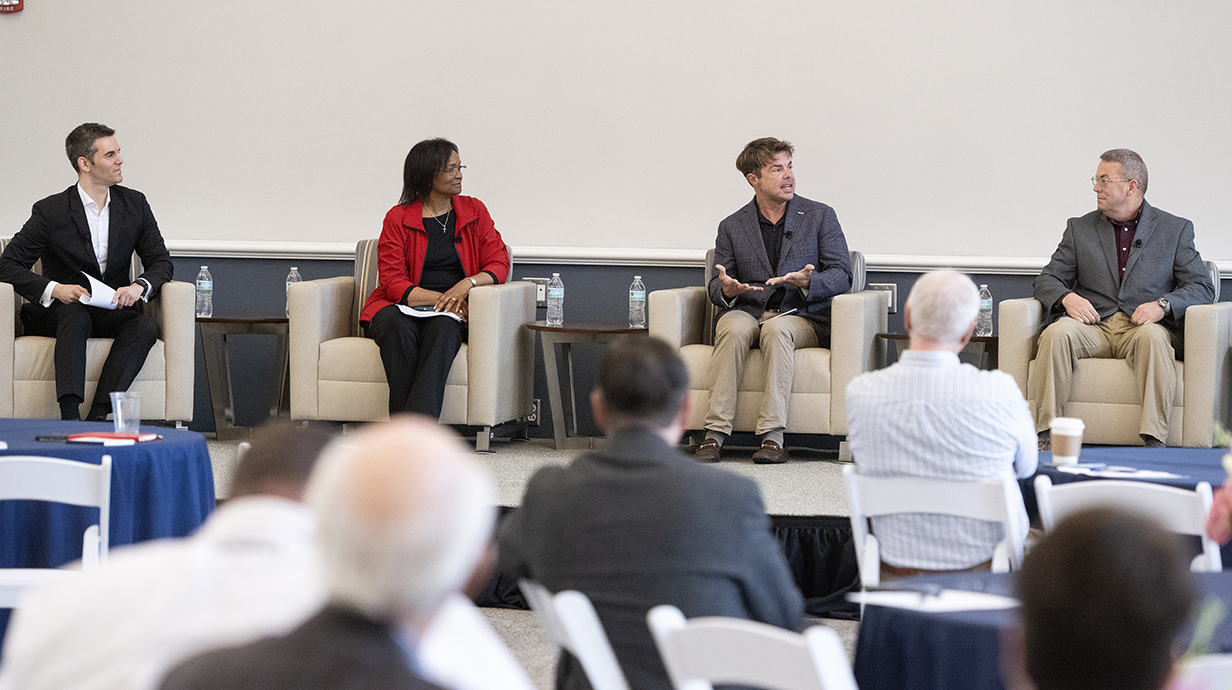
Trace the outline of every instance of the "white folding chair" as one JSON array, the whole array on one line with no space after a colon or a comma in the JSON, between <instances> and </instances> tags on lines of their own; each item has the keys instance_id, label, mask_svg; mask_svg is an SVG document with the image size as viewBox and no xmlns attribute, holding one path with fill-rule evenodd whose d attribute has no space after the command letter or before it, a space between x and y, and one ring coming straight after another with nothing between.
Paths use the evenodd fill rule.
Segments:
<instances>
[{"instance_id":1,"label":"white folding chair","mask_svg":"<svg viewBox=\"0 0 1232 690\"><path fill-rule=\"evenodd\" d=\"M1232 686L1232 654L1211 654L1195 657L1177 665L1172 680L1168 686L1169 690L1226 690Z\"/></svg>"},{"instance_id":2,"label":"white folding chair","mask_svg":"<svg viewBox=\"0 0 1232 690\"><path fill-rule=\"evenodd\" d=\"M856 684L841 642L835 630L822 626L814 626L799 634L760 622L725 617L702 617L686 621L680 610L673 605L660 605L648 612L648 625L675 690L711 690L711 683L748 685L769 690L856 690Z\"/></svg>"},{"instance_id":3,"label":"white folding chair","mask_svg":"<svg viewBox=\"0 0 1232 690\"><path fill-rule=\"evenodd\" d=\"M1091 480L1070 482L1054 486L1047 475L1036 476L1034 484L1040 519L1045 531L1049 531L1070 515L1081 510L1098 506L1114 506L1154 518L1165 529L1183 535L1200 536L1204 552L1191 561L1191 570L1198 572L1218 572L1223 570L1219 544L1207 536L1205 528L1207 517L1212 505L1212 490L1209 483L1201 482L1192 490L1138 481L1118 480Z\"/></svg>"},{"instance_id":4,"label":"white folding chair","mask_svg":"<svg viewBox=\"0 0 1232 690\"><path fill-rule=\"evenodd\" d=\"M111 456L103 455L100 465L62 459L33 456L0 456L0 500L36 500L99 508L99 522L84 530L81 565L83 570L94 570L106 561L109 541L109 516L111 469ZM0 608L14 608L24 590L48 585L74 575L73 571L47 568L0 568Z\"/></svg>"},{"instance_id":5,"label":"white folding chair","mask_svg":"<svg viewBox=\"0 0 1232 690\"><path fill-rule=\"evenodd\" d=\"M554 595L537 582L521 579L519 585L537 619L553 643L569 652L580 662L593 690L630 690L621 670L606 634L590 600L582 592L567 590Z\"/></svg>"},{"instance_id":6,"label":"white folding chair","mask_svg":"<svg viewBox=\"0 0 1232 690\"><path fill-rule=\"evenodd\" d=\"M1007 468L999 480L982 482L952 481L914 477L870 477L859 474L856 466L848 465L843 468L859 571L863 586L871 588L880 584L880 549L878 539L869 532L868 517L902 513L925 513L949 515L1002 523L1006 537L994 550L992 568L994 572L1006 572L1011 569L1019 569L1023 560L1025 526L1021 525L1021 496L1014 473Z\"/></svg>"}]
</instances>

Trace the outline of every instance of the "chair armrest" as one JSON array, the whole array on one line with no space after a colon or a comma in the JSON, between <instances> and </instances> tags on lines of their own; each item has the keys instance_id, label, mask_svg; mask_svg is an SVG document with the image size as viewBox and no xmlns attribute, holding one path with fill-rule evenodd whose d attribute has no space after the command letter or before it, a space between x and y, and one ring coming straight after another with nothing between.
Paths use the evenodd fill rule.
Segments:
<instances>
[{"instance_id":1,"label":"chair armrest","mask_svg":"<svg viewBox=\"0 0 1232 690\"><path fill-rule=\"evenodd\" d=\"M325 341L350 336L353 321L356 313L353 276L342 276L333 278L292 283L288 291L290 393L291 420L312 420L318 418L318 362L320 345Z\"/></svg>"},{"instance_id":2,"label":"chair armrest","mask_svg":"<svg viewBox=\"0 0 1232 690\"><path fill-rule=\"evenodd\" d=\"M710 305L706 289L700 285L680 288L654 291L649 294L649 336L661 338L677 349L685 345L698 344L703 343L703 327L705 320L705 311Z\"/></svg>"},{"instance_id":3,"label":"chair armrest","mask_svg":"<svg viewBox=\"0 0 1232 690\"><path fill-rule=\"evenodd\" d=\"M1184 362L1184 408L1182 438L1183 445L1194 447L1211 447L1215 422L1226 423L1229 386L1228 379L1232 372L1229 361L1229 348L1232 343L1232 301L1208 305L1197 305L1187 308L1185 316Z\"/></svg>"},{"instance_id":4,"label":"chair armrest","mask_svg":"<svg viewBox=\"0 0 1232 690\"><path fill-rule=\"evenodd\" d=\"M170 281L161 287L157 296L148 302L149 312L159 326L160 336L163 341L166 367L165 376L165 421L192 421L194 408L195 358L196 333L195 328L195 285L181 281Z\"/></svg>"},{"instance_id":5,"label":"chair armrest","mask_svg":"<svg viewBox=\"0 0 1232 690\"><path fill-rule=\"evenodd\" d=\"M14 409L13 391L14 383L14 356L18 303L18 299L11 284L7 283L0 283L0 417L12 417Z\"/></svg>"},{"instance_id":6,"label":"chair armrest","mask_svg":"<svg viewBox=\"0 0 1232 690\"><path fill-rule=\"evenodd\" d=\"M856 376L873 369L876 355L876 334L887 330L887 313L885 292L867 290L856 293L834 296L831 307L831 406L830 433L836 435L847 435L847 425L845 391L847 386Z\"/></svg>"},{"instance_id":7,"label":"chair armrest","mask_svg":"<svg viewBox=\"0 0 1232 690\"><path fill-rule=\"evenodd\" d=\"M1042 329L1043 308L1039 301L1033 298L1018 298L999 302L998 368L1011 375L1015 379L1025 399L1027 395L1027 375L1030 362L1035 356L1038 336Z\"/></svg>"},{"instance_id":8,"label":"chair armrest","mask_svg":"<svg viewBox=\"0 0 1232 690\"><path fill-rule=\"evenodd\" d=\"M535 320L536 305L535 284L523 281L515 281L506 284L476 287L469 294L467 425L490 426L517 419L530 414L532 406L534 363L534 345L533 332L523 326Z\"/></svg>"}]
</instances>

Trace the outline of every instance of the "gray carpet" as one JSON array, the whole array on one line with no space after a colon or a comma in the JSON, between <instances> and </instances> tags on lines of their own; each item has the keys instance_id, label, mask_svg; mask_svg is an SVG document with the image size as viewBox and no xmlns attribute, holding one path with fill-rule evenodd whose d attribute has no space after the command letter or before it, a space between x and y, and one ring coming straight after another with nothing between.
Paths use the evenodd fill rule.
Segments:
<instances>
[{"instance_id":1,"label":"gray carpet","mask_svg":"<svg viewBox=\"0 0 1232 690\"><path fill-rule=\"evenodd\" d=\"M835 451L789 448L791 459L787 464L770 466L754 464L750 457L756 448L731 446L724 449L724 460L714 467L749 477L759 484L769 513L777 515L848 515L840 465ZM506 506L519 506L525 484L538 468L551 464L568 464L580 451L557 451L550 440L535 439L530 441L494 440L490 453L476 453L476 458L487 467L497 488L498 504ZM557 652L537 625L531 612L484 608L482 612L516 657L537 687L546 690L553 688ZM238 442L208 441L215 479L216 496L227 498L235 465ZM834 628L843 640L849 659L853 659L858 622L824 620L814 622Z\"/></svg>"}]
</instances>

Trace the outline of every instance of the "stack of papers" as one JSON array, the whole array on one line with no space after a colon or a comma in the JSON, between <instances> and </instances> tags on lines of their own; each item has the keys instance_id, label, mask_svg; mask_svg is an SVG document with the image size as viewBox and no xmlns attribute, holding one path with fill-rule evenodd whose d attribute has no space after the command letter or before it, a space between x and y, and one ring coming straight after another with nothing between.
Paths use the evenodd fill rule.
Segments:
<instances>
[{"instance_id":1,"label":"stack of papers","mask_svg":"<svg viewBox=\"0 0 1232 690\"><path fill-rule=\"evenodd\" d=\"M112 432L84 432L67 435L67 442L100 444L108 446L133 445L138 442L150 441L162 438L160 434L149 432L126 433Z\"/></svg>"}]
</instances>

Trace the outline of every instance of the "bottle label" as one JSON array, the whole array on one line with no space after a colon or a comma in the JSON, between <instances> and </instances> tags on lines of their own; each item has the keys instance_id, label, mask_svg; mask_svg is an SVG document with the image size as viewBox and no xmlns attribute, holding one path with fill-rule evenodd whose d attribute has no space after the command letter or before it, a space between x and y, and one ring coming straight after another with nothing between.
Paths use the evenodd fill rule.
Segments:
<instances>
[{"instance_id":1,"label":"bottle label","mask_svg":"<svg viewBox=\"0 0 1232 690\"><path fill-rule=\"evenodd\" d=\"M992 309L992 299L981 299L979 305L981 309Z\"/></svg>"},{"instance_id":2,"label":"bottle label","mask_svg":"<svg viewBox=\"0 0 1232 690\"><path fill-rule=\"evenodd\" d=\"M547 295L549 299L558 298L563 299L564 293L564 288L559 288L549 287L547 290Z\"/></svg>"},{"instance_id":3,"label":"bottle label","mask_svg":"<svg viewBox=\"0 0 1232 690\"><path fill-rule=\"evenodd\" d=\"M632 301L645 301L646 297L646 293L643 291L635 291L631 290L629 293L629 299Z\"/></svg>"},{"instance_id":4,"label":"bottle label","mask_svg":"<svg viewBox=\"0 0 1232 690\"><path fill-rule=\"evenodd\" d=\"M206 291L212 291L212 281L204 280L198 280L196 284L196 289Z\"/></svg>"}]
</instances>

